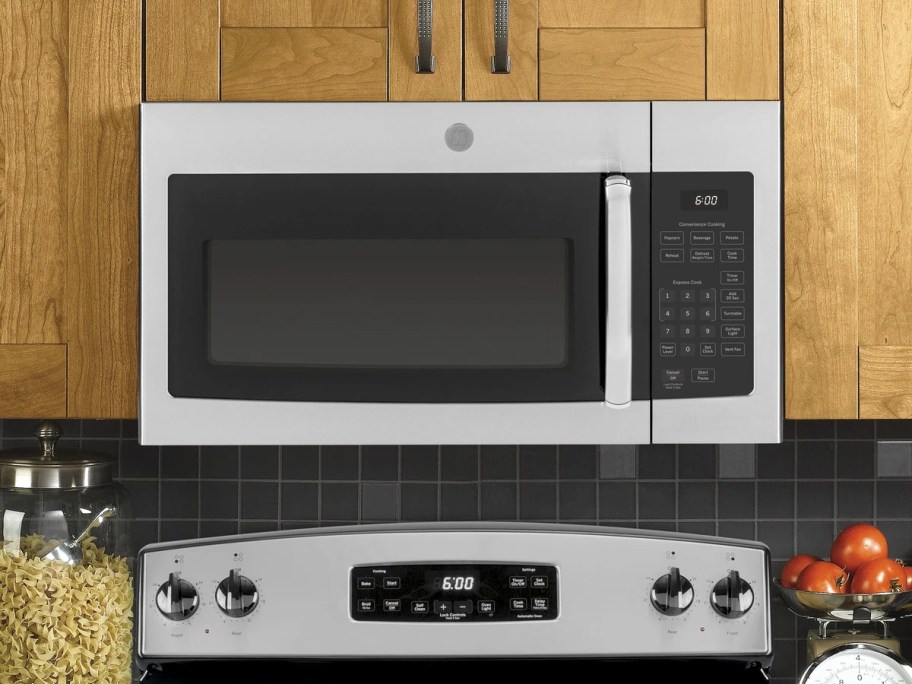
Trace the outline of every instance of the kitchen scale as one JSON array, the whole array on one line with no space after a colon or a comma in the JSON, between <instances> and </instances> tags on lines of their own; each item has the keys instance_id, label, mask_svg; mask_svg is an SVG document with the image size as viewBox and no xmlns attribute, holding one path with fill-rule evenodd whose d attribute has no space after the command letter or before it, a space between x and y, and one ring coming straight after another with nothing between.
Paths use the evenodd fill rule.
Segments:
<instances>
[{"instance_id":1,"label":"kitchen scale","mask_svg":"<svg viewBox=\"0 0 912 684\"><path fill-rule=\"evenodd\" d=\"M809 630L807 638L807 666L798 684L833 684L845 682L888 684L912 684L912 666L900 653L900 642L892 634L890 627L895 620L912 614L912 591L875 594L833 594L804 591L782 587L778 581L773 581L782 599L791 612L801 617L817 620L817 628Z\"/></svg>"}]
</instances>

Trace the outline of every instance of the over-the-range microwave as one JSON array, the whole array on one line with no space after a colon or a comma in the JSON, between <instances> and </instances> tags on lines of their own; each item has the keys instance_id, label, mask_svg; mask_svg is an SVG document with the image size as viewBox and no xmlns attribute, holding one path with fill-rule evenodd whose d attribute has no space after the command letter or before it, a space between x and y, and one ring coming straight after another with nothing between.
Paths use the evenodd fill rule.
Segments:
<instances>
[{"instance_id":1,"label":"over-the-range microwave","mask_svg":"<svg viewBox=\"0 0 912 684\"><path fill-rule=\"evenodd\" d=\"M370 104L286 103L144 103L141 110L141 355L140 440L150 444L753 443L781 440L780 108L777 102L627 102L623 103L434 103Z\"/></svg>"}]
</instances>

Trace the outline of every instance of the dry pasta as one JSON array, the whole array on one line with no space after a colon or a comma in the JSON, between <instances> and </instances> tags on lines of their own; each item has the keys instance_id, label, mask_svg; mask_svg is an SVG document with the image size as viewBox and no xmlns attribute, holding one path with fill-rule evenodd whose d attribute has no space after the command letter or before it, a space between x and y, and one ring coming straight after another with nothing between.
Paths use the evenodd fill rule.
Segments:
<instances>
[{"instance_id":1,"label":"dry pasta","mask_svg":"<svg viewBox=\"0 0 912 684\"><path fill-rule=\"evenodd\" d=\"M132 677L132 621L133 593L130 567L124 558L107 555L90 540L84 542L84 564L75 567L56 561L49 561L33 557L47 542L37 534L22 539L23 554L15 558L0 550L0 684L128 684Z\"/></svg>"}]
</instances>

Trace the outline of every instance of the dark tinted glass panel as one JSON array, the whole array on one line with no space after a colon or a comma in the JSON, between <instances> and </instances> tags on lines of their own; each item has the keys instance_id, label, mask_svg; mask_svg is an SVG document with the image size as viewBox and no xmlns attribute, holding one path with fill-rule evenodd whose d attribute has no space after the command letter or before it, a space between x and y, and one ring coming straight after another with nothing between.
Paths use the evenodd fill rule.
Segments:
<instances>
[{"instance_id":1,"label":"dark tinted glass panel","mask_svg":"<svg viewBox=\"0 0 912 684\"><path fill-rule=\"evenodd\" d=\"M568 311L570 295L570 241L563 239L274 239L270 240L213 240L208 243L209 313L209 355L212 363L225 364L384 368L424 367L428 368L559 367L566 363L568 350Z\"/></svg>"}]
</instances>

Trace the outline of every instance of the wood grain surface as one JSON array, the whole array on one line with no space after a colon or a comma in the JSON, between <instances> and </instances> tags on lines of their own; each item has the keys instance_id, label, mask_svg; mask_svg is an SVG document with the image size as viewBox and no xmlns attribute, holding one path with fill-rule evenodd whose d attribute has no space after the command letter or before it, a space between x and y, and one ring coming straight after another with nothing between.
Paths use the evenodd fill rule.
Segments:
<instances>
[{"instance_id":1,"label":"wood grain surface","mask_svg":"<svg viewBox=\"0 0 912 684\"><path fill-rule=\"evenodd\" d=\"M494 54L494 0L464 0L465 40L465 63L464 67L465 99L471 101L503 100L512 101L538 100L538 0L511 0L509 19L509 53L512 59L512 68L510 74L492 74L491 58Z\"/></svg>"},{"instance_id":2,"label":"wood grain surface","mask_svg":"<svg viewBox=\"0 0 912 684\"><path fill-rule=\"evenodd\" d=\"M830 0L825 3L808 3L803 0L784 1L785 223L785 365L786 418L798 419L827 418L858 418L858 271L857 264L859 183L857 149L857 125L856 0Z\"/></svg>"},{"instance_id":3,"label":"wood grain surface","mask_svg":"<svg viewBox=\"0 0 912 684\"><path fill-rule=\"evenodd\" d=\"M704 0L539 0L540 22L541 27L556 28L585 28L598 27L605 28L704 27Z\"/></svg>"},{"instance_id":4,"label":"wood grain surface","mask_svg":"<svg viewBox=\"0 0 912 684\"><path fill-rule=\"evenodd\" d=\"M285 29L268 28L264 29L222 29L222 99L232 101L382 101L387 99L387 30L374 28L337 28Z\"/></svg>"},{"instance_id":5,"label":"wood grain surface","mask_svg":"<svg viewBox=\"0 0 912 684\"><path fill-rule=\"evenodd\" d=\"M0 418L61 418L67 416L67 345L50 345L38 344L30 345L0 344Z\"/></svg>"},{"instance_id":6,"label":"wood grain surface","mask_svg":"<svg viewBox=\"0 0 912 684\"><path fill-rule=\"evenodd\" d=\"M150 101L217 101L219 97L219 0L146 0L146 80L145 87L146 99Z\"/></svg>"},{"instance_id":7,"label":"wood grain surface","mask_svg":"<svg viewBox=\"0 0 912 684\"><path fill-rule=\"evenodd\" d=\"M222 0L222 25L228 27L387 27L387 0Z\"/></svg>"},{"instance_id":8,"label":"wood grain surface","mask_svg":"<svg viewBox=\"0 0 912 684\"><path fill-rule=\"evenodd\" d=\"M704 31L700 29L542 29L540 37L540 96L542 100L703 100L705 95L705 56Z\"/></svg>"},{"instance_id":9,"label":"wood grain surface","mask_svg":"<svg viewBox=\"0 0 912 684\"><path fill-rule=\"evenodd\" d=\"M912 419L912 347L902 346L862 346L859 350L859 387L860 419Z\"/></svg>"},{"instance_id":10,"label":"wood grain surface","mask_svg":"<svg viewBox=\"0 0 912 684\"><path fill-rule=\"evenodd\" d=\"M67 4L54 0L4 0L0 5L0 343L55 343L65 341L67 142Z\"/></svg>"},{"instance_id":11,"label":"wood grain surface","mask_svg":"<svg viewBox=\"0 0 912 684\"><path fill-rule=\"evenodd\" d=\"M138 111L141 77L141 10L136 0L81 0L71 3L69 17L69 155L68 324L68 413L71 417L133 418L137 410L138 332Z\"/></svg>"},{"instance_id":12,"label":"wood grain surface","mask_svg":"<svg viewBox=\"0 0 912 684\"><path fill-rule=\"evenodd\" d=\"M394 101L460 101L462 97L462 48L463 42L462 19L462 0L435 0L433 7L433 52L436 57L436 71L431 74L420 74L416 72L417 40L417 0L390 0L389 100Z\"/></svg>"},{"instance_id":13,"label":"wood grain surface","mask_svg":"<svg viewBox=\"0 0 912 684\"><path fill-rule=\"evenodd\" d=\"M780 70L780 40L779 0L706 0L707 100L780 100L779 74Z\"/></svg>"}]
</instances>

